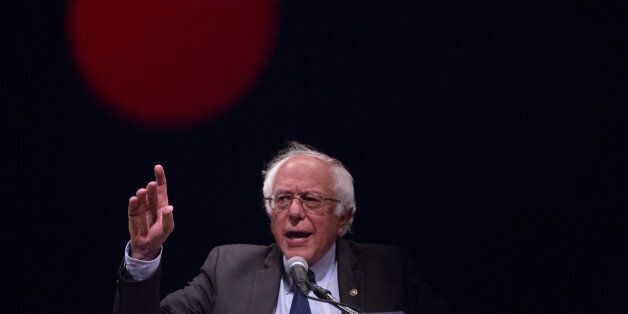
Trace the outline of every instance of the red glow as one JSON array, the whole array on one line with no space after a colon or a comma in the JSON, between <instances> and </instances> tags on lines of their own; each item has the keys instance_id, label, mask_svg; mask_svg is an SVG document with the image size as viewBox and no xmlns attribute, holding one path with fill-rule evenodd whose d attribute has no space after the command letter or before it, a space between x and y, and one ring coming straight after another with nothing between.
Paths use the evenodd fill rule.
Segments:
<instances>
[{"instance_id":1,"label":"red glow","mask_svg":"<svg viewBox=\"0 0 628 314\"><path fill-rule=\"evenodd\" d=\"M74 0L68 5L67 28L70 45L78 67L86 81L103 100L108 105L125 118L150 126L183 126L202 121L224 111L246 92L259 76L271 54L276 35L278 13L275 1L244 0L123 0Z\"/></svg>"}]
</instances>

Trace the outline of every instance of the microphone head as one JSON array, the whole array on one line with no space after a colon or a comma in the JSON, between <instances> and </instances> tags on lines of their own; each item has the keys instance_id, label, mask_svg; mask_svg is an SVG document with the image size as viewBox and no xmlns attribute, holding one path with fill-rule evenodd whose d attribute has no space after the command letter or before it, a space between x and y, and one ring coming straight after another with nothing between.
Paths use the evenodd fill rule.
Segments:
<instances>
[{"instance_id":1,"label":"microphone head","mask_svg":"<svg viewBox=\"0 0 628 314\"><path fill-rule=\"evenodd\" d=\"M305 268L306 273L308 269L308 265L305 259L299 256L295 256L288 259L286 266L287 270L289 271L294 267L298 265L299 265Z\"/></svg>"},{"instance_id":2,"label":"microphone head","mask_svg":"<svg viewBox=\"0 0 628 314\"><path fill-rule=\"evenodd\" d=\"M307 275L308 266L306 260L303 258L298 256L294 256L287 261L286 266L286 271L293 283L298 289L301 294L305 296L307 295L310 289L310 286Z\"/></svg>"}]
</instances>

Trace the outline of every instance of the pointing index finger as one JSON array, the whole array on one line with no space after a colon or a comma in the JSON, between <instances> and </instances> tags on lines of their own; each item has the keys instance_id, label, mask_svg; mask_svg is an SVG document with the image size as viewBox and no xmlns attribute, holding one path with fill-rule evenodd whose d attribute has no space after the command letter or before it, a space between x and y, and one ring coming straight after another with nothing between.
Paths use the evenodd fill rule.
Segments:
<instances>
[{"instance_id":1,"label":"pointing index finger","mask_svg":"<svg viewBox=\"0 0 628 314\"><path fill-rule=\"evenodd\" d=\"M166 178L164 168L158 164L154 166L155 181L157 188L156 187L157 199L157 208L160 208L169 205Z\"/></svg>"},{"instance_id":2,"label":"pointing index finger","mask_svg":"<svg viewBox=\"0 0 628 314\"><path fill-rule=\"evenodd\" d=\"M164 168L159 164L158 164L154 166L154 171L156 182L158 186L165 186L166 184L166 178Z\"/></svg>"}]
</instances>

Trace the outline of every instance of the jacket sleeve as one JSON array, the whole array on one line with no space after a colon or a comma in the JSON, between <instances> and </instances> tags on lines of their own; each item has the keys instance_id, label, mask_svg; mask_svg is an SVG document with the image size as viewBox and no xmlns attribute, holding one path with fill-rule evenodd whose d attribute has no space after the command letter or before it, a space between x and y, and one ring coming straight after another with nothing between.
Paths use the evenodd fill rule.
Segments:
<instances>
[{"instance_id":1,"label":"jacket sleeve","mask_svg":"<svg viewBox=\"0 0 628 314\"><path fill-rule=\"evenodd\" d=\"M118 272L118 282L113 309L113 314L135 313L133 314L174 313L211 313L213 308L215 293L214 275L215 266L218 260L219 250L215 249L208 256L198 275L183 288L168 294L164 299L160 301L160 289L161 263L152 276L142 281L134 281L127 273L123 262Z\"/></svg>"},{"instance_id":2,"label":"jacket sleeve","mask_svg":"<svg viewBox=\"0 0 628 314\"><path fill-rule=\"evenodd\" d=\"M219 248L214 248L207 257L198 275L183 288L168 294L161 302L161 306L164 313L213 313L216 294L216 266L218 262L220 250Z\"/></svg>"},{"instance_id":3,"label":"jacket sleeve","mask_svg":"<svg viewBox=\"0 0 628 314\"><path fill-rule=\"evenodd\" d=\"M160 304L160 297L159 293L160 289L161 264L152 276L142 281L134 281L128 274L123 260L118 271L117 288L113 308L113 314L126 313L161 313Z\"/></svg>"}]
</instances>

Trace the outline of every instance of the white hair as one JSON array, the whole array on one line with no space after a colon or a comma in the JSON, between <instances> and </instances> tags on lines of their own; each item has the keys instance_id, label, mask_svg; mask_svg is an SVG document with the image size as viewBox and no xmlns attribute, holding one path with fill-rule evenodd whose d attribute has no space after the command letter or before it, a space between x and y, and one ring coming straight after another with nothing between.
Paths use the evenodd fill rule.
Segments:
<instances>
[{"instance_id":1,"label":"white hair","mask_svg":"<svg viewBox=\"0 0 628 314\"><path fill-rule=\"evenodd\" d=\"M340 161L325 154L309 146L293 141L288 143L288 147L280 151L268 164L266 169L261 172L264 177L263 192L264 197L269 197L272 193L275 178L280 167L289 159L297 155L312 157L319 159L327 163L332 168L334 180L334 188L335 196L340 200L335 209L335 215L339 217L349 212L352 214L350 219L342 231L341 236L345 234L349 231L353 222L353 215L356 209L353 180L352 176ZM266 212L270 215L272 211L269 204L265 201Z\"/></svg>"}]
</instances>

